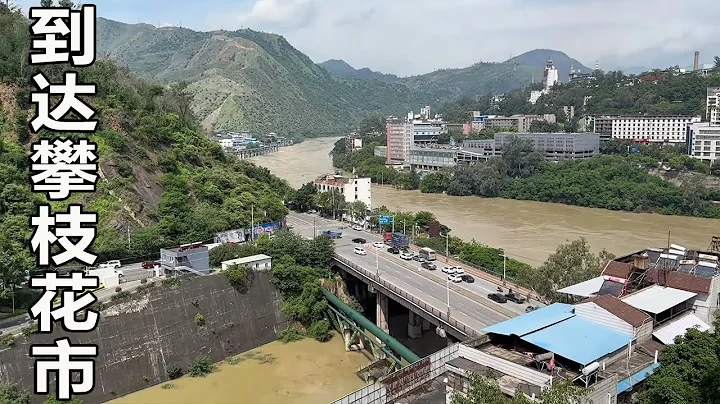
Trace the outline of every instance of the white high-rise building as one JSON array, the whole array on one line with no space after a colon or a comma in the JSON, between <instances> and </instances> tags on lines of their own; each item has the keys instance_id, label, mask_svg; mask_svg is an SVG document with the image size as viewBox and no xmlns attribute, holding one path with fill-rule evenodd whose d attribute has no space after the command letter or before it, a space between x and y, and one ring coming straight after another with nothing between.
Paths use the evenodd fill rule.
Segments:
<instances>
[{"instance_id":1,"label":"white high-rise building","mask_svg":"<svg viewBox=\"0 0 720 404\"><path fill-rule=\"evenodd\" d=\"M559 74L553 63L552 59L549 58L547 62L546 67L544 71L544 89L547 93L554 86L558 83L559 79Z\"/></svg>"},{"instance_id":2,"label":"white high-rise building","mask_svg":"<svg viewBox=\"0 0 720 404\"><path fill-rule=\"evenodd\" d=\"M720 87L707 87L706 116L711 125L720 125Z\"/></svg>"},{"instance_id":3,"label":"white high-rise building","mask_svg":"<svg viewBox=\"0 0 720 404\"><path fill-rule=\"evenodd\" d=\"M391 117L386 120L387 152L386 164L405 164L410 152L410 148L413 143L413 124L404 119Z\"/></svg>"},{"instance_id":4,"label":"white high-rise building","mask_svg":"<svg viewBox=\"0 0 720 404\"><path fill-rule=\"evenodd\" d=\"M709 162L713 164L720 159L720 125L712 125L706 122L701 123L693 123L688 129L687 143L688 155L701 160Z\"/></svg>"}]
</instances>

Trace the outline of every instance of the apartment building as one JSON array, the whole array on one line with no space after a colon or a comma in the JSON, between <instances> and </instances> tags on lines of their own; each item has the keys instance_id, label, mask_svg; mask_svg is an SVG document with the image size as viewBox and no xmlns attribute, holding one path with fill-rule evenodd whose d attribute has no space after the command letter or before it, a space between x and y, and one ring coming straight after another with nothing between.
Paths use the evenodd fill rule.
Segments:
<instances>
[{"instance_id":1,"label":"apartment building","mask_svg":"<svg viewBox=\"0 0 720 404\"><path fill-rule=\"evenodd\" d=\"M671 143L680 144L686 142L688 126L701 120L701 117L679 116L606 116L596 118L595 123L595 131L602 136L606 136L614 139L649 142L654 143Z\"/></svg>"},{"instance_id":2,"label":"apartment building","mask_svg":"<svg viewBox=\"0 0 720 404\"><path fill-rule=\"evenodd\" d=\"M405 119L393 117L389 117L386 121L387 151L387 155L386 164L404 164L409 154L410 148L413 142L413 125Z\"/></svg>"},{"instance_id":3,"label":"apartment building","mask_svg":"<svg viewBox=\"0 0 720 404\"><path fill-rule=\"evenodd\" d=\"M345 177L341 175L329 174L318 177L314 182L315 187L318 192L325 192L333 190L337 190L343 195L346 202L351 203L358 200L364 202L368 209L372 208L371 187L371 179L367 178Z\"/></svg>"},{"instance_id":4,"label":"apartment building","mask_svg":"<svg viewBox=\"0 0 720 404\"><path fill-rule=\"evenodd\" d=\"M688 127L687 136L687 154L695 158L712 163L720 159L720 125L714 125L707 122L703 123L694 123Z\"/></svg>"},{"instance_id":5,"label":"apartment building","mask_svg":"<svg viewBox=\"0 0 720 404\"><path fill-rule=\"evenodd\" d=\"M437 143L441 134L445 132L445 131L441 124L425 121L413 121L412 124L413 144L422 144Z\"/></svg>"},{"instance_id":6,"label":"apartment building","mask_svg":"<svg viewBox=\"0 0 720 404\"><path fill-rule=\"evenodd\" d=\"M508 128L514 128L519 133L529 132L532 122L537 121L546 121L552 123L556 123L556 118L555 114L531 115L523 115L517 114L509 117L499 116L484 119L484 128L491 128L499 129Z\"/></svg>"},{"instance_id":7,"label":"apartment building","mask_svg":"<svg viewBox=\"0 0 720 404\"><path fill-rule=\"evenodd\" d=\"M720 87L708 87L707 90L706 113L706 117L711 125L720 125Z\"/></svg>"}]
</instances>

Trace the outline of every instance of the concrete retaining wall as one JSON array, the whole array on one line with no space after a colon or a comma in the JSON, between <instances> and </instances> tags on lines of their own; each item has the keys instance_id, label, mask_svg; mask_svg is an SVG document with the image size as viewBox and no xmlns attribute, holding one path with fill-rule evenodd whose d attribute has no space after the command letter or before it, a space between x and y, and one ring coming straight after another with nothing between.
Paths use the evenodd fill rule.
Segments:
<instances>
[{"instance_id":1,"label":"concrete retaining wall","mask_svg":"<svg viewBox=\"0 0 720 404\"><path fill-rule=\"evenodd\" d=\"M96 379L95 390L82 398L84 404L100 403L168 380L166 370L176 363L185 370L199 355L206 355L215 362L275 340L278 333L289 324L280 311L281 303L280 295L272 284L269 273L257 272L250 290L244 294L238 293L222 275L183 279L179 285L172 286L159 283L124 303L115 303L103 310L97 330L87 333L69 334L72 343L89 343L98 345L100 354L96 362ZM0 380L19 383L30 392L34 388L33 362L28 356L31 343L48 343L67 334L56 322L54 333L45 335L33 335L24 340L18 340L14 346L0 353ZM205 325L199 326L194 322L197 313L204 315ZM42 402L44 397L35 396L33 401Z\"/></svg>"}]
</instances>

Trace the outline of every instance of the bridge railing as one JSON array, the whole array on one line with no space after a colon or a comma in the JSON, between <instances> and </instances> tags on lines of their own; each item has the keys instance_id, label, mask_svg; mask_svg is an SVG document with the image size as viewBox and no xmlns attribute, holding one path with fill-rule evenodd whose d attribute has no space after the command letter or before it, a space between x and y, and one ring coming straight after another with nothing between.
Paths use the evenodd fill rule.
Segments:
<instances>
[{"instance_id":1,"label":"bridge railing","mask_svg":"<svg viewBox=\"0 0 720 404\"><path fill-rule=\"evenodd\" d=\"M449 316L447 312L443 312L429 305L416 297L409 294L386 281L376 274L363 268L348 260L336 254L334 258L366 277L411 303L459 331L470 337L476 336L480 335L478 331L472 329L464 324Z\"/></svg>"}]
</instances>

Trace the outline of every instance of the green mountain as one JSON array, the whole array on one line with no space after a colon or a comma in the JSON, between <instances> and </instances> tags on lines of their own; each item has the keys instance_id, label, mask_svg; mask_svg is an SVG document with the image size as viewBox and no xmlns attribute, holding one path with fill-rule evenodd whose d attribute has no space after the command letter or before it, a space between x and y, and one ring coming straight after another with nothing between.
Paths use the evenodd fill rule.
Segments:
<instances>
[{"instance_id":1,"label":"green mountain","mask_svg":"<svg viewBox=\"0 0 720 404\"><path fill-rule=\"evenodd\" d=\"M355 69L343 60L332 59L321 63L319 65L336 77L343 78L354 78L364 80L376 80L389 83L395 83L399 81L399 77L392 74L386 74L379 72L373 71L368 68Z\"/></svg>"},{"instance_id":2,"label":"green mountain","mask_svg":"<svg viewBox=\"0 0 720 404\"><path fill-rule=\"evenodd\" d=\"M585 66L577 60L560 51L547 49L535 49L514 57L509 60L520 65L532 67L534 70L536 82L541 80L548 59L552 60L554 65L559 73L560 82L567 82L571 67L576 71L583 73L590 73L594 70Z\"/></svg>"},{"instance_id":3,"label":"green mountain","mask_svg":"<svg viewBox=\"0 0 720 404\"><path fill-rule=\"evenodd\" d=\"M370 114L401 114L433 98L401 85L354 79L340 79L333 76L290 45L282 36L252 30L201 32L175 27L156 28L146 24L129 24L98 18L98 54L102 57L112 58L146 78L165 83L188 81L188 89L193 96L192 110L202 121L204 128L217 130L228 129L258 132L276 132L291 135L308 135L331 134L346 130Z\"/></svg>"}]
</instances>

